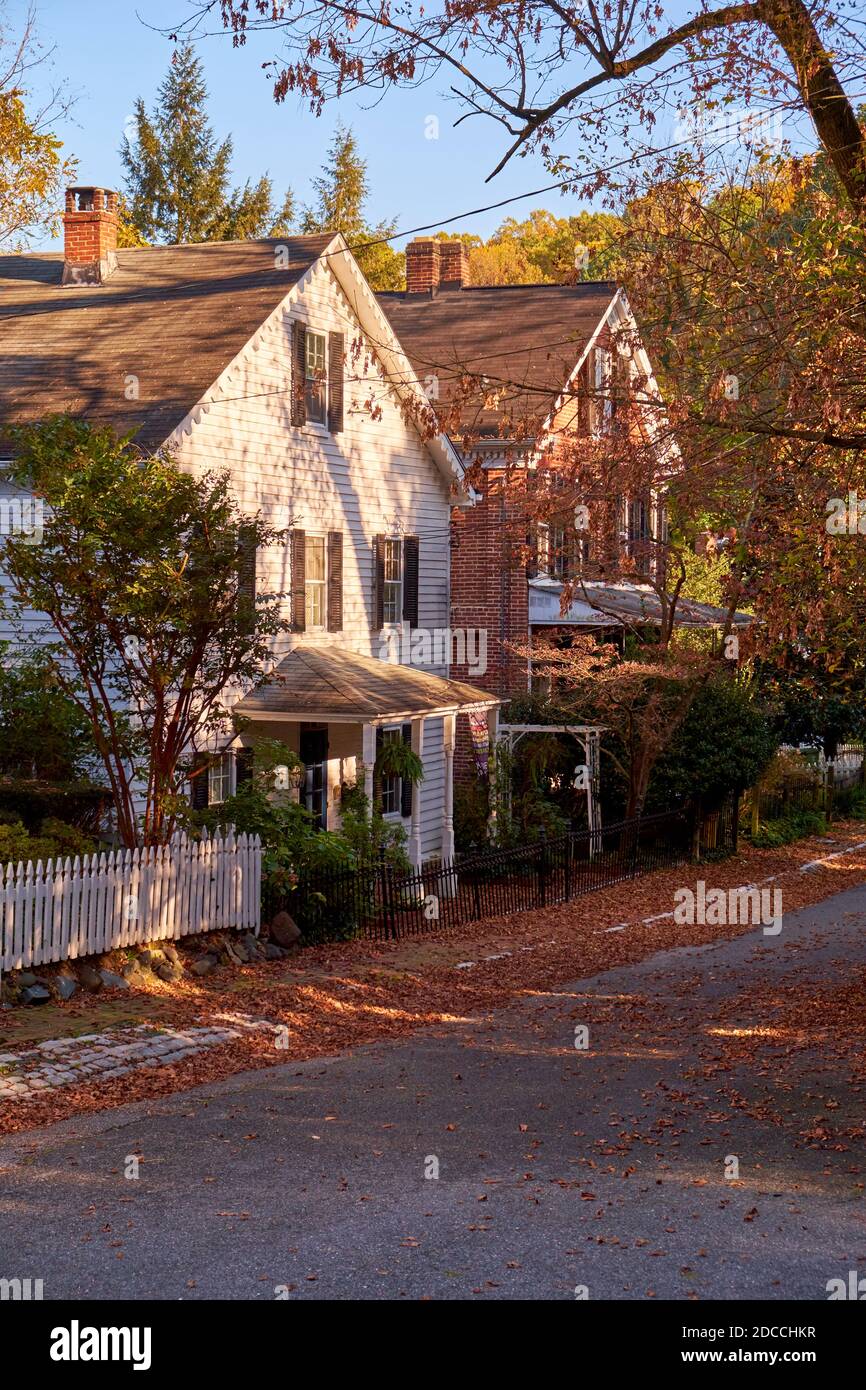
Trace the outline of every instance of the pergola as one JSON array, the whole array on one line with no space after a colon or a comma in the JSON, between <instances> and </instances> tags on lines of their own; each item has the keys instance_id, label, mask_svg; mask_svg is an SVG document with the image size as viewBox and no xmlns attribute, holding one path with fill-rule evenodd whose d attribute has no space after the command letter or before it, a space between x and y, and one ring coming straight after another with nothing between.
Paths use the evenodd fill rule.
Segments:
<instances>
[{"instance_id":1,"label":"pergola","mask_svg":"<svg viewBox=\"0 0 866 1390\"><path fill-rule=\"evenodd\" d=\"M584 763L588 770L586 785L588 824L590 833L590 855L601 848L601 827L599 803L600 763L600 737L607 727L578 724L558 724L499 723L497 731L497 742L504 744L510 753L525 734L567 734L573 736L581 745L584 755Z\"/></svg>"}]
</instances>

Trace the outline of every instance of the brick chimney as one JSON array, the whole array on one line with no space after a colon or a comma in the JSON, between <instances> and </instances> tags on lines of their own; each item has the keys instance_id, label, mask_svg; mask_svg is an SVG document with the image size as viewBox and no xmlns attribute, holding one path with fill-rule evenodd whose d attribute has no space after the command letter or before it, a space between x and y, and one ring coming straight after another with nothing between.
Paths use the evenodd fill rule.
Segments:
<instances>
[{"instance_id":1,"label":"brick chimney","mask_svg":"<svg viewBox=\"0 0 866 1390\"><path fill-rule=\"evenodd\" d=\"M407 294L430 294L440 288L449 289L461 288L468 282L468 254L462 242L426 237L415 239L406 246L406 272Z\"/></svg>"},{"instance_id":2,"label":"brick chimney","mask_svg":"<svg viewBox=\"0 0 866 1390\"><path fill-rule=\"evenodd\" d=\"M440 248L440 287L447 289L462 288L468 281L469 258L467 250L463 242L458 240L441 241Z\"/></svg>"},{"instance_id":3,"label":"brick chimney","mask_svg":"<svg viewBox=\"0 0 866 1390\"><path fill-rule=\"evenodd\" d=\"M62 280L63 284L86 286L100 284L110 276L117 267L116 254L118 227L117 196L115 192L97 187L71 187L66 190L64 222L64 264Z\"/></svg>"},{"instance_id":4,"label":"brick chimney","mask_svg":"<svg viewBox=\"0 0 866 1390\"><path fill-rule=\"evenodd\" d=\"M406 246L406 275L407 293L412 294L430 293L438 288L440 277L440 255L441 241L431 237L415 239Z\"/></svg>"}]
</instances>

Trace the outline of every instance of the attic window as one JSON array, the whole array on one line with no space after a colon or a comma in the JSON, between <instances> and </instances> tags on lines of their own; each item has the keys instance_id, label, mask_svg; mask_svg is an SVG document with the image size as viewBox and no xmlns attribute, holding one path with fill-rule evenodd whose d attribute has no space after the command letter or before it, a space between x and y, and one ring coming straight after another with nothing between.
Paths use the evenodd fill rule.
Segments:
<instances>
[{"instance_id":1,"label":"attic window","mask_svg":"<svg viewBox=\"0 0 866 1390\"><path fill-rule=\"evenodd\" d=\"M327 363L327 344L325 335L307 330L305 337L305 411L307 420L323 425L327 425L327 392L328 386Z\"/></svg>"}]
</instances>

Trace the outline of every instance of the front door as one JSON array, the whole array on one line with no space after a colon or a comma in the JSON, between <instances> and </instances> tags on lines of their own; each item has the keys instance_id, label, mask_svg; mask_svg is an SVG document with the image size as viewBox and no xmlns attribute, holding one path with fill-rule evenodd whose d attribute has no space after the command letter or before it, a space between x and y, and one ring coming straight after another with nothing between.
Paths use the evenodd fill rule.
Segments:
<instances>
[{"instance_id":1,"label":"front door","mask_svg":"<svg viewBox=\"0 0 866 1390\"><path fill-rule=\"evenodd\" d=\"M301 804L314 815L317 829L327 829L327 779L328 737L327 724L300 723L299 756L305 767L305 780L301 790Z\"/></svg>"}]
</instances>

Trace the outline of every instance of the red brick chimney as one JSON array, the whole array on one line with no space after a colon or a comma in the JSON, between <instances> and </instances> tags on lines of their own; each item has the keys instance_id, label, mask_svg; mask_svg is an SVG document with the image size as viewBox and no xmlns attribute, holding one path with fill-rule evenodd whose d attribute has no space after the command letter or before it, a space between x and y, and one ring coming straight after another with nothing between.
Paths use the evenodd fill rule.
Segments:
<instances>
[{"instance_id":1,"label":"red brick chimney","mask_svg":"<svg viewBox=\"0 0 866 1390\"><path fill-rule=\"evenodd\" d=\"M467 250L462 241L457 240L441 241L440 248L440 287L445 288L462 288L468 281L469 258Z\"/></svg>"},{"instance_id":2,"label":"red brick chimney","mask_svg":"<svg viewBox=\"0 0 866 1390\"><path fill-rule=\"evenodd\" d=\"M406 271L407 293L418 294L434 292L440 287L449 289L462 288L468 281L468 254L462 242L428 237L415 239L406 246Z\"/></svg>"},{"instance_id":3,"label":"red brick chimney","mask_svg":"<svg viewBox=\"0 0 866 1390\"><path fill-rule=\"evenodd\" d=\"M102 283L116 268L116 254L118 229L117 196L115 192L96 187L73 187L66 190L64 222L64 259L63 284L90 285Z\"/></svg>"},{"instance_id":4,"label":"red brick chimney","mask_svg":"<svg viewBox=\"0 0 866 1390\"><path fill-rule=\"evenodd\" d=\"M441 241L431 237L415 239L406 246L406 275L407 293L412 294L428 293L437 289L440 281L440 255Z\"/></svg>"}]
</instances>

